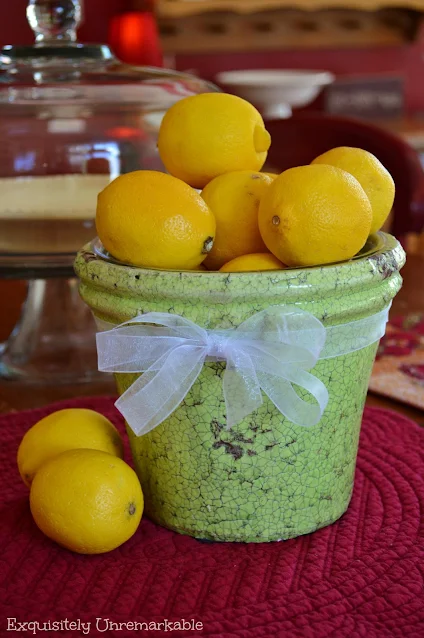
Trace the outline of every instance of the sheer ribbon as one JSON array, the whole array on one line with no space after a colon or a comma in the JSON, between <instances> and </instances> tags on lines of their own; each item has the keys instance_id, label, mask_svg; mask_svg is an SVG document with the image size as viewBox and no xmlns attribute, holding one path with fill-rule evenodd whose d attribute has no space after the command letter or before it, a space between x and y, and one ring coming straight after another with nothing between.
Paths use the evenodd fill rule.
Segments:
<instances>
[{"instance_id":1,"label":"sheer ribbon","mask_svg":"<svg viewBox=\"0 0 424 638\"><path fill-rule=\"evenodd\" d=\"M226 361L226 367L223 377L223 393L225 398L227 427L231 428L263 404L263 391L283 415L295 424L306 427L313 426L321 419L329 399L328 391L324 383L310 372L319 360L340 356L363 348L379 340L384 334L390 306L378 313L364 319L327 328L312 314L293 306L273 306L255 314L234 329L226 330L207 330L178 315L153 312L137 316L129 321L98 333L97 342L99 370L118 373L143 373L114 404L137 436L150 431L166 419L184 399L200 374L205 361ZM313 402L303 400L293 387L300 387L312 396ZM111 325L98 323L100 328Z\"/></svg>"}]
</instances>

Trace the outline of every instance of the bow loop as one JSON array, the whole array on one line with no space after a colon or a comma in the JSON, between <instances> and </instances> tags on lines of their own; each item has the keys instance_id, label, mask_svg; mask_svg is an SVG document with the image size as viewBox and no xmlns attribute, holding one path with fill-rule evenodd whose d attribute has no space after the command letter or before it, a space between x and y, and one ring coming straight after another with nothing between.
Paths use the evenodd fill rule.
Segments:
<instances>
[{"instance_id":1,"label":"bow loop","mask_svg":"<svg viewBox=\"0 0 424 638\"><path fill-rule=\"evenodd\" d=\"M294 306L284 306L284 313L281 306L273 306L255 314L245 321L237 328L235 338L240 334L248 334L249 338L258 349L269 353L273 352L277 359L285 361L289 358L298 364L302 363L309 368L314 367L324 346L326 338L326 331L322 323L313 315Z\"/></svg>"}]
</instances>

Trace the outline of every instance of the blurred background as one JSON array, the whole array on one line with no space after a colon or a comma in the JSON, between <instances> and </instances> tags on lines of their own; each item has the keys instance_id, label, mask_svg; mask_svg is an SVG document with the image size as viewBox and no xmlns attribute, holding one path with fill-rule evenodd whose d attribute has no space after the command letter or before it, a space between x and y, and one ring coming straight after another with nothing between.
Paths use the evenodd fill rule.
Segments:
<instances>
[{"instance_id":1,"label":"blurred background","mask_svg":"<svg viewBox=\"0 0 424 638\"><path fill-rule=\"evenodd\" d=\"M364 118L378 123L398 133L417 149L421 156L424 151L424 93L421 80L424 66L424 0L85 0L83 21L78 31L79 41L87 43L107 43L118 57L129 64L161 66L189 72L220 84L223 72L238 70L322 70L334 74L334 81L313 99L309 95L303 109ZM27 0L0 0L8 16L0 23L0 44L33 44L33 35L25 15ZM304 82L319 83L319 79L310 77Z\"/></svg>"},{"instance_id":2,"label":"blurred background","mask_svg":"<svg viewBox=\"0 0 424 638\"><path fill-rule=\"evenodd\" d=\"M164 62L165 66L195 73L206 79L215 80L218 73L237 69L322 69L336 74L336 86L328 90L313 107L333 111L365 111L368 116L373 106L376 117L399 115L419 118L424 112L424 93L421 84L424 61L424 30L423 26L424 4L423 0L85 0L84 20L79 30L79 41L88 43L107 42L120 58L129 63L158 65ZM1 0L8 17L0 23L0 45L11 43L32 44L33 36L25 16L27 0ZM154 13L160 42L156 43L149 17L150 11ZM354 100L352 87L356 87L359 94Z\"/></svg>"}]
</instances>

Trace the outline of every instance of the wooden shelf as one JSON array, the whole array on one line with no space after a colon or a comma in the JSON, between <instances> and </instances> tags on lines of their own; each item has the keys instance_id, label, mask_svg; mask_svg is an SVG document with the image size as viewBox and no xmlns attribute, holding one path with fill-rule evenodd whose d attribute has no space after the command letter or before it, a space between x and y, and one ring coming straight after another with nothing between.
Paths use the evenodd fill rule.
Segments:
<instances>
[{"instance_id":1,"label":"wooden shelf","mask_svg":"<svg viewBox=\"0 0 424 638\"><path fill-rule=\"evenodd\" d=\"M157 0L157 16L164 18L177 18L209 12L233 12L241 14L246 14L278 9L299 9L305 11L318 11L330 9L341 9L365 11L375 11L389 8L404 9L424 12L424 0Z\"/></svg>"},{"instance_id":2,"label":"wooden shelf","mask_svg":"<svg viewBox=\"0 0 424 638\"><path fill-rule=\"evenodd\" d=\"M162 44L166 53L202 53L226 51L255 51L329 47L335 48L393 46L401 44L414 38L421 14L407 10L391 9L374 12L340 9L306 12L300 10L276 9L254 13L212 12L182 16L178 18L160 16L158 21Z\"/></svg>"}]
</instances>

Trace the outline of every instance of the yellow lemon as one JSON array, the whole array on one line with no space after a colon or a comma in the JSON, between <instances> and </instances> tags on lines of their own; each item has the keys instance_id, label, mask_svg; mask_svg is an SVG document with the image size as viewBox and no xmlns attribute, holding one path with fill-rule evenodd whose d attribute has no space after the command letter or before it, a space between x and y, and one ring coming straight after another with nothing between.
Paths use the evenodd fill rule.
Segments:
<instances>
[{"instance_id":1,"label":"yellow lemon","mask_svg":"<svg viewBox=\"0 0 424 638\"><path fill-rule=\"evenodd\" d=\"M371 153L360 148L344 147L337 147L317 157L312 163L331 165L342 169L353 175L359 182L370 200L373 216L370 233L377 232L383 225L389 215L393 205L395 194L395 185L392 176L379 160Z\"/></svg>"},{"instance_id":2,"label":"yellow lemon","mask_svg":"<svg viewBox=\"0 0 424 638\"><path fill-rule=\"evenodd\" d=\"M371 203L357 179L344 170L326 165L315 164L287 170L274 180L265 193L260 203L259 216L259 227L266 246L276 257L289 266L310 266L347 260L354 256L365 244L370 231L372 216Z\"/></svg>"},{"instance_id":3,"label":"yellow lemon","mask_svg":"<svg viewBox=\"0 0 424 638\"><path fill-rule=\"evenodd\" d=\"M281 270L285 268L284 264L279 261L272 253L257 253L255 254L249 254L238 257L230 261L220 268L220 272L247 272L273 270Z\"/></svg>"},{"instance_id":4,"label":"yellow lemon","mask_svg":"<svg viewBox=\"0 0 424 638\"><path fill-rule=\"evenodd\" d=\"M174 104L165 114L159 131L158 146L161 159L169 172L194 187L202 188L216 176L236 170L260 170L266 159L271 140L260 114L251 104L239 97L223 93L206 93L185 98Z\"/></svg>"},{"instance_id":5,"label":"yellow lemon","mask_svg":"<svg viewBox=\"0 0 424 638\"><path fill-rule=\"evenodd\" d=\"M29 486L38 470L44 462L67 450L79 448L87 448L100 450L122 458L123 454L123 446L121 438L115 426L103 415L90 409L74 409L59 410L40 420L27 431L20 444L17 456L17 461L20 474L24 482Z\"/></svg>"},{"instance_id":6,"label":"yellow lemon","mask_svg":"<svg viewBox=\"0 0 424 638\"><path fill-rule=\"evenodd\" d=\"M274 179L280 175L276 173L263 172L263 174L271 178L272 179Z\"/></svg>"},{"instance_id":7,"label":"yellow lemon","mask_svg":"<svg viewBox=\"0 0 424 638\"><path fill-rule=\"evenodd\" d=\"M195 190L180 180L167 174L155 171L137 171L119 176L98 195L96 222L98 235L107 251L115 258L125 263L148 268L175 269L194 269L203 261L212 245L215 233L215 218L205 202Z\"/></svg>"},{"instance_id":8,"label":"yellow lemon","mask_svg":"<svg viewBox=\"0 0 424 638\"><path fill-rule=\"evenodd\" d=\"M139 481L134 471L122 460L109 454L96 450L80 449L65 452L45 463L36 474L31 487L30 498L30 508L36 524L44 534L62 546L72 551L84 554L100 554L114 549L129 539L136 531L142 516L143 506L143 495Z\"/></svg>"},{"instance_id":9,"label":"yellow lemon","mask_svg":"<svg viewBox=\"0 0 424 638\"><path fill-rule=\"evenodd\" d=\"M202 196L214 214L217 226L214 244L205 261L207 268L212 270L217 269L234 258L249 253L266 252L266 247L259 232L258 219L258 212L260 200L266 190L272 182L271 178L259 172L245 171L237 171L218 176L210 182L202 191Z\"/></svg>"}]
</instances>

